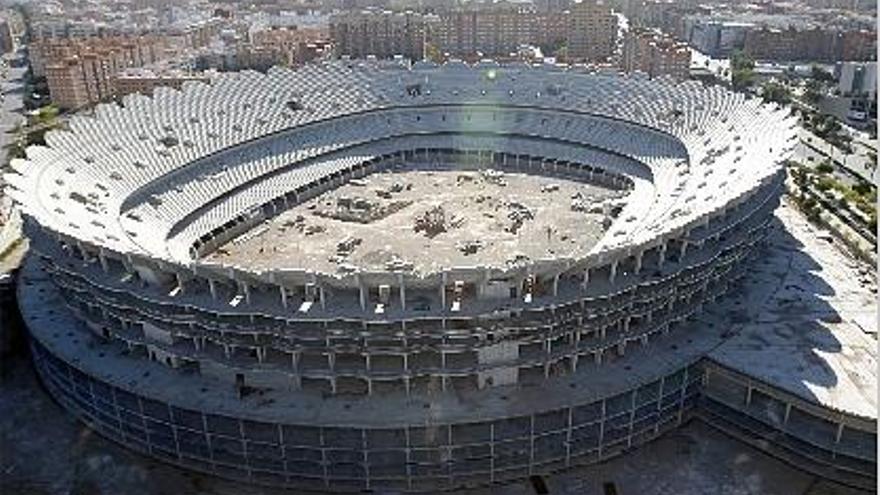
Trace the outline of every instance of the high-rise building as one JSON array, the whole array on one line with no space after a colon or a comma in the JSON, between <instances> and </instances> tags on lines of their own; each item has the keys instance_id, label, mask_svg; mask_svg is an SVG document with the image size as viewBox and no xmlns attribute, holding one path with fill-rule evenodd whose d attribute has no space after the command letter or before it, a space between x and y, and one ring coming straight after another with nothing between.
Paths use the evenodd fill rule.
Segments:
<instances>
[{"instance_id":1,"label":"high-rise building","mask_svg":"<svg viewBox=\"0 0 880 495\"><path fill-rule=\"evenodd\" d=\"M534 8L508 5L476 9L460 9L442 14L431 28L431 40L441 51L463 56L478 54L486 56L507 56L514 52L522 45L535 43L539 26L539 17Z\"/></svg>"},{"instance_id":2,"label":"high-rise building","mask_svg":"<svg viewBox=\"0 0 880 495\"><path fill-rule=\"evenodd\" d=\"M878 71L877 62L844 62L838 67L839 75L838 88L843 95L858 97L866 97L869 99L875 99L877 88L877 77Z\"/></svg>"},{"instance_id":3,"label":"high-rise building","mask_svg":"<svg viewBox=\"0 0 880 495\"><path fill-rule=\"evenodd\" d=\"M13 41L12 32L10 25L6 20L0 18L0 54L4 54L9 52L14 49L14 45Z\"/></svg>"},{"instance_id":4,"label":"high-rise building","mask_svg":"<svg viewBox=\"0 0 880 495\"><path fill-rule=\"evenodd\" d=\"M89 104L107 100L117 95L113 82L113 77L124 69L152 64L163 57L164 44L161 38L154 36L141 36L141 37L69 39L40 41L31 45L31 52L38 54L36 65L32 56L33 71L36 76L45 75L53 103L62 108L76 108Z\"/></svg>"},{"instance_id":5,"label":"high-rise building","mask_svg":"<svg viewBox=\"0 0 880 495\"><path fill-rule=\"evenodd\" d=\"M585 0L573 5L569 12L567 40L568 56L572 61L605 62L612 56L615 46L618 26L616 17L612 12L611 8L601 0Z\"/></svg>"},{"instance_id":6,"label":"high-rise building","mask_svg":"<svg viewBox=\"0 0 880 495\"><path fill-rule=\"evenodd\" d=\"M641 28L633 28L625 35L622 58L622 69L627 72L642 72L653 78L667 75L679 80L688 79L691 56L690 48L685 43L677 41L657 30Z\"/></svg>"},{"instance_id":7,"label":"high-rise building","mask_svg":"<svg viewBox=\"0 0 880 495\"><path fill-rule=\"evenodd\" d=\"M425 17L419 13L409 12L371 11L367 10L340 14L332 17L330 23L330 34L335 43L336 54L360 58L371 55L381 58L386 58L398 55L415 60L423 59L426 34Z\"/></svg>"}]
</instances>

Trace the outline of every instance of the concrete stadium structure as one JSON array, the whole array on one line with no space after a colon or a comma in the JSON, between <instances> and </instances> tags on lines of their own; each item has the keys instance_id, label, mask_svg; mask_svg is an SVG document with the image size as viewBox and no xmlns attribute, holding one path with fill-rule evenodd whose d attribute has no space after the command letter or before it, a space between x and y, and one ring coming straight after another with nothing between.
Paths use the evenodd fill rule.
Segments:
<instances>
[{"instance_id":1,"label":"concrete stadium structure","mask_svg":"<svg viewBox=\"0 0 880 495\"><path fill-rule=\"evenodd\" d=\"M760 251L783 189L783 166L797 138L787 111L718 87L558 67L448 63L444 65L346 62L225 75L210 85L194 82L177 91L161 87L152 98L136 95L71 119L68 130L48 132L47 147L31 147L6 178L24 213L34 255L21 274L20 300L38 370L49 392L76 415L110 439L168 462L233 479L305 489L433 491L507 481L600 461L654 438L696 413L755 440L766 439L816 472L861 487L874 481L877 413L833 407L706 358L726 336L720 328L695 318L749 277L749 260ZM403 250L385 267L292 260L263 249L220 258L218 252L271 228L285 229L273 219L343 186L402 171L542 177L571 188L591 187L615 194L620 204L594 207L596 242L571 240L568 254L472 258L430 263L431 248ZM333 253L340 239L322 240L313 248Z\"/></svg>"}]
</instances>

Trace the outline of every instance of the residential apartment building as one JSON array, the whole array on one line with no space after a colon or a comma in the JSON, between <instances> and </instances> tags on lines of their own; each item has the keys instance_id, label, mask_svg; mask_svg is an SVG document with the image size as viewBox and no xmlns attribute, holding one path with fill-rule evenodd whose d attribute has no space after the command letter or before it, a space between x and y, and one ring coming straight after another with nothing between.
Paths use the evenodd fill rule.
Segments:
<instances>
[{"instance_id":1,"label":"residential apartment building","mask_svg":"<svg viewBox=\"0 0 880 495\"><path fill-rule=\"evenodd\" d=\"M527 6L505 5L497 7L460 9L443 13L431 26L430 39L440 51L462 56L479 54L484 56L503 57L511 55L522 45L535 43L541 26L540 21L545 16L539 16L533 7Z\"/></svg>"},{"instance_id":2,"label":"residential apartment building","mask_svg":"<svg viewBox=\"0 0 880 495\"><path fill-rule=\"evenodd\" d=\"M825 62L848 61L864 61L876 58L876 33L865 30L846 31L815 26L808 29L798 29L794 27L779 29L764 27L751 30L746 34L743 50L752 57L761 60L790 61L818 61Z\"/></svg>"},{"instance_id":3,"label":"residential apartment building","mask_svg":"<svg viewBox=\"0 0 880 495\"><path fill-rule=\"evenodd\" d=\"M844 62L837 67L837 71L839 75L838 82L838 89L842 95L856 97L865 97L870 100L875 99L877 92L877 85L878 69L877 62Z\"/></svg>"},{"instance_id":4,"label":"residential apartment building","mask_svg":"<svg viewBox=\"0 0 880 495\"><path fill-rule=\"evenodd\" d=\"M31 50L39 54L40 71L46 78L52 101L61 108L70 109L110 99L118 95L113 82L115 75L128 68L144 66L160 60L164 54L164 42L159 36L141 36L140 37L69 39L39 41L31 45ZM33 71L37 75L37 67Z\"/></svg>"},{"instance_id":5,"label":"residential apartment building","mask_svg":"<svg viewBox=\"0 0 880 495\"><path fill-rule=\"evenodd\" d=\"M399 54L416 61L424 57L425 44L429 43L440 52L467 59L474 59L483 56L497 58L515 57L521 46L532 45L555 49L567 44L567 61L606 62L613 55L616 43L617 19L610 7L596 0L585 0L566 11L552 11L538 12L532 5L510 4L498 4L446 10L438 14L401 13L366 11L336 15L331 19L330 34L337 56L345 55L357 58L372 55L385 59Z\"/></svg>"},{"instance_id":6,"label":"residential apartment building","mask_svg":"<svg viewBox=\"0 0 880 495\"><path fill-rule=\"evenodd\" d=\"M11 52L14 48L12 29L9 22L4 19L0 19L0 54L5 54Z\"/></svg>"},{"instance_id":7,"label":"residential apartment building","mask_svg":"<svg viewBox=\"0 0 880 495\"><path fill-rule=\"evenodd\" d=\"M670 76L678 80L684 80L688 78L691 58L691 51L687 44L676 40L658 30L639 28L633 28L625 35L621 65L623 70L627 72L641 72L647 74L650 78L665 76Z\"/></svg>"},{"instance_id":8,"label":"residential apartment building","mask_svg":"<svg viewBox=\"0 0 880 495\"><path fill-rule=\"evenodd\" d=\"M611 7L600 0L584 0L579 3L574 4L569 11L567 37L568 58L572 61L605 62L613 55L616 44L618 26L616 17L612 12Z\"/></svg>"},{"instance_id":9,"label":"residential apartment building","mask_svg":"<svg viewBox=\"0 0 880 495\"><path fill-rule=\"evenodd\" d=\"M412 12L371 11L367 10L334 15L330 21L330 35L335 45L336 55L362 58L372 55L382 59L400 55L413 60L419 60L424 57L425 43L427 32L425 16Z\"/></svg>"},{"instance_id":10,"label":"residential apartment building","mask_svg":"<svg viewBox=\"0 0 880 495\"><path fill-rule=\"evenodd\" d=\"M318 55L317 46L326 44L329 37L328 30L321 28L300 28L294 27L272 27L254 30L250 34L250 42L254 47L273 50L276 64L292 66L307 62Z\"/></svg>"}]
</instances>

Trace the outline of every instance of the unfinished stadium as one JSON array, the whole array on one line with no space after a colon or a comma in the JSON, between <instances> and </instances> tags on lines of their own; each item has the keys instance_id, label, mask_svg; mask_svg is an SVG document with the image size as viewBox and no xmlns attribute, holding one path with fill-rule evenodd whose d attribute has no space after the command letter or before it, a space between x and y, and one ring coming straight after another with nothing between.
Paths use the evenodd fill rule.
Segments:
<instances>
[{"instance_id":1,"label":"unfinished stadium","mask_svg":"<svg viewBox=\"0 0 880 495\"><path fill-rule=\"evenodd\" d=\"M858 487L875 483L876 417L876 375L833 384L847 393L823 393L780 378L782 362L753 365L759 352L797 355L784 340L749 347L738 342L746 332L761 332L761 314L749 311L769 296L757 265L777 224L774 220L796 131L787 111L721 88L569 67L455 63L438 65L340 61L301 68L227 74L209 85L193 82L179 91L161 87L152 98L136 95L73 118L68 129L48 132L46 147L31 147L6 178L24 213L33 253L20 276L19 297L38 371L47 389L66 408L107 438L170 463L240 481L305 489L433 491L498 483L602 461L659 436L694 415L812 471ZM860 367L858 360L829 366Z\"/></svg>"}]
</instances>

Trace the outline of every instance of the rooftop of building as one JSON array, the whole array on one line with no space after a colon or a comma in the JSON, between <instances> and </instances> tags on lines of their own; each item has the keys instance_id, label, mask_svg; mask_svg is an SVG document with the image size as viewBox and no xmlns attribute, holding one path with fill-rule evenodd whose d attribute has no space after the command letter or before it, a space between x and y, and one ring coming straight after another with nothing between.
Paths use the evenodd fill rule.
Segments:
<instances>
[{"instance_id":1,"label":"rooftop of building","mask_svg":"<svg viewBox=\"0 0 880 495\"><path fill-rule=\"evenodd\" d=\"M758 261L749 278L752 285L764 285L769 293L759 307L760 311L750 315L744 304L720 305L713 313L730 315L731 329L736 334L708 355L714 361L829 408L869 418L877 417L877 282L873 270L843 255L835 244L836 240L807 222L802 215L785 206L776 213L788 229L773 236L771 242L772 255Z\"/></svg>"}]
</instances>

